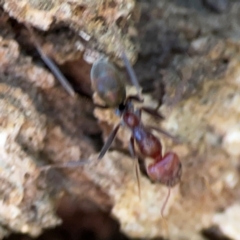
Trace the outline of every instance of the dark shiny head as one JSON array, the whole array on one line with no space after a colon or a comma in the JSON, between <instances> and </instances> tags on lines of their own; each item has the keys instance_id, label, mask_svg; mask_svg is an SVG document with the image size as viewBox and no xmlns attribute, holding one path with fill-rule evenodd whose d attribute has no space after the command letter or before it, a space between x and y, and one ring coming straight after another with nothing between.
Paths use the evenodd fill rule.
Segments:
<instances>
[{"instance_id":1,"label":"dark shiny head","mask_svg":"<svg viewBox=\"0 0 240 240\"><path fill-rule=\"evenodd\" d=\"M175 153L171 152L169 152L165 154L165 155L162 159L148 166L147 171L148 175L152 181L157 182L159 182L169 187L172 187L179 183L181 177L182 171L182 166L180 161L178 157Z\"/></svg>"},{"instance_id":2,"label":"dark shiny head","mask_svg":"<svg viewBox=\"0 0 240 240\"><path fill-rule=\"evenodd\" d=\"M91 69L91 77L92 87L93 89L105 103L107 106L112 107L117 107L122 103L123 103L126 97L126 92L124 83L121 78L120 80L120 75L116 68L106 60L104 59L100 59L94 63Z\"/></svg>"}]
</instances>

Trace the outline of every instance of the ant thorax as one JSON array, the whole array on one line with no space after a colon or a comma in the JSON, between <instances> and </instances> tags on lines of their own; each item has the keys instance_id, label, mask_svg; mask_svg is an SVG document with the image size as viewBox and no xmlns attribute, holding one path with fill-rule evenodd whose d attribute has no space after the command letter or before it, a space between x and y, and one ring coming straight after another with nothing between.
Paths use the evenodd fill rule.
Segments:
<instances>
[{"instance_id":1,"label":"ant thorax","mask_svg":"<svg viewBox=\"0 0 240 240\"><path fill-rule=\"evenodd\" d=\"M115 126L120 122L123 111L127 109L136 109L142 106L143 106L143 103L137 102L132 102L134 101L126 103L121 104L116 108L102 108L96 107L94 111L94 114L97 119L104 124L101 124L103 131L104 136L108 136L110 132L109 131L109 127L113 128ZM121 141L123 143L123 147L127 149L128 149L128 141L130 138L131 133L130 133L129 129L124 127L124 128L119 129L119 131L117 135L117 139ZM141 122L144 124L149 124L153 126L159 127L160 126L160 122L156 120L152 117L147 114L143 112L141 115ZM143 97L144 97L144 105L153 107L157 106L157 102L154 101L150 95L144 94ZM126 95L129 96L136 95L137 92L135 87L133 86L126 85ZM95 104L104 106L104 103L100 98L96 92L93 95L93 99ZM156 133L157 134L153 133L158 137L162 137L160 134ZM165 145L163 141L163 150L165 149Z\"/></svg>"}]
</instances>

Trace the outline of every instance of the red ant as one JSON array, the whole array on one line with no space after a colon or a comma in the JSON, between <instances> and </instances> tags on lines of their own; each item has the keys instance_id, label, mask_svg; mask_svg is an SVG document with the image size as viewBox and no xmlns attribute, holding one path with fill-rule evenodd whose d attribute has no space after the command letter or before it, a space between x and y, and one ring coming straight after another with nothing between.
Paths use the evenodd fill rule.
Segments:
<instances>
[{"instance_id":1,"label":"red ant","mask_svg":"<svg viewBox=\"0 0 240 240\"><path fill-rule=\"evenodd\" d=\"M99 60L93 64L91 71L91 80L93 89L105 103L109 107L116 107L121 117L121 121L112 131L105 144L100 152L98 159L101 159L107 151L112 143L121 125L122 126L127 126L131 131L131 135L129 145L130 152L133 158L136 158L134 144L135 141L138 146L139 150L143 157L147 158L147 157L151 158L155 161L146 167L148 177L154 182L159 182L169 187L169 192L161 212L162 214L170 194L170 188L176 185L180 181L181 175L181 163L177 155L172 152L168 152L162 157L162 146L160 140L150 131L155 130L169 137L174 138L169 134L161 129L153 127L145 127L141 121L141 112L143 111L160 119L164 117L154 109L146 107L142 107L134 110L133 101L143 102L139 94L139 85L135 74L124 52L123 51L122 58L131 80L138 90L138 95L126 97L126 90L124 84L119 77L115 68L106 60ZM137 175L139 190L140 191L139 179Z\"/></svg>"},{"instance_id":2,"label":"red ant","mask_svg":"<svg viewBox=\"0 0 240 240\"><path fill-rule=\"evenodd\" d=\"M113 130L108 138L99 155L98 159L101 159L106 153L113 141L121 125L126 126L130 129L132 133L130 138L129 147L130 152L133 158L136 158L136 154L134 146L134 140L138 146L140 152L145 158L148 157L152 158L154 162L146 167L148 177L154 182L159 182L169 187L169 192L161 212L162 214L170 194L170 188L176 185L180 181L181 175L181 163L177 155L172 152L168 152L162 157L162 146L160 140L150 131L155 130L169 137L174 138L169 134L161 129L153 127L145 127L141 121L141 112L143 111L159 119L163 119L163 116L154 109L147 107L142 107L135 110L132 101L143 102L140 96L140 87L136 76L123 50L122 52L122 58L133 85L137 88L138 94L134 96L130 96L126 97L126 91L124 83L117 73L116 68L105 59L100 59L93 64L91 71L91 80L93 89L105 103L107 107L113 107L117 108L122 120ZM58 79L66 90L71 96L74 96L74 90L58 68L53 62L42 50L31 28L27 24L26 26L31 34L32 38L37 49L43 60ZM86 163L86 161L76 162L72 161L65 164L58 164L42 167L41 170L47 170L54 167L72 167L81 166ZM140 185L137 171L138 186L140 192Z\"/></svg>"}]
</instances>

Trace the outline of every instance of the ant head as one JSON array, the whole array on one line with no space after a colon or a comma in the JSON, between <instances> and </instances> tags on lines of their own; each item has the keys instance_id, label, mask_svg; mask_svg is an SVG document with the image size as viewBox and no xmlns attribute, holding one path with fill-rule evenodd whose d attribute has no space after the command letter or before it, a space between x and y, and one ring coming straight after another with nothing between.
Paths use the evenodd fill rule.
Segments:
<instances>
[{"instance_id":1,"label":"ant head","mask_svg":"<svg viewBox=\"0 0 240 240\"><path fill-rule=\"evenodd\" d=\"M182 166L180 161L178 157L175 153L171 152L167 152L164 157L158 160L154 163L148 166L147 170L148 176L149 176L151 180L159 182L169 187L172 187L176 185L180 180L182 172Z\"/></svg>"},{"instance_id":2,"label":"ant head","mask_svg":"<svg viewBox=\"0 0 240 240\"><path fill-rule=\"evenodd\" d=\"M125 100L126 96L126 92L124 83L121 78L120 80L120 75L115 67L111 64L105 59L100 59L94 63L91 69L91 77L92 87L93 89L105 103L107 106L112 107L117 107Z\"/></svg>"}]
</instances>

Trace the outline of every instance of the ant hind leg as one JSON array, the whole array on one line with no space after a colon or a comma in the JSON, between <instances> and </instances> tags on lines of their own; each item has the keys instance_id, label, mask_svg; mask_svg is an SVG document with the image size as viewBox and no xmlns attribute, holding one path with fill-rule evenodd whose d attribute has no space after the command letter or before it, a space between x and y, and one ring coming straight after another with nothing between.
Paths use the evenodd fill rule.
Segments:
<instances>
[{"instance_id":1,"label":"ant hind leg","mask_svg":"<svg viewBox=\"0 0 240 240\"><path fill-rule=\"evenodd\" d=\"M167 232L167 235L169 235L169 231L167 221L164 216L164 210L169 199L171 193L171 189L172 188L168 187L168 191L167 196L162 206L161 211L161 215L163 222L163 224Z\"/></svg>"},{"instance_id":2,"label":"ant hind leg","mask_svg":"<svg viewBox=\"0 0 240 240\"><path fill-rule=\"evenodd\" d=\"M140 178L140 171L139 169L138 158L137 158L134 146L134 138L135 137L131 136L129 144L129 150L131 155L134 160L134 169L136 176L138 188L138 191L139 199L141 199L141 193Z\"/></svg>"}]
</instances>

